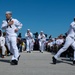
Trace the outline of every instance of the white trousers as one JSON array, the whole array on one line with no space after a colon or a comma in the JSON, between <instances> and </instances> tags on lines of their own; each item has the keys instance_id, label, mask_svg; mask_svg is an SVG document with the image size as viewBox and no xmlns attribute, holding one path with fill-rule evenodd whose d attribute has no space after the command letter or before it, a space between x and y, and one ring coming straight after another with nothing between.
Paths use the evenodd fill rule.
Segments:
<instances>
[{"instance_id":1,"label":"white trousers","mask_svg":"<svg viewBox=\"0 0 75 75\"><path fill-rule=\"evenodd\" d=\"M73 39L69 36L67 36L66 41L64 45L57 53L54 57L57 59L58 59L58 58L61 54L62 53L67 50L69 46L73 46L72 47L74 50L74 61L75 59L75 43L74 39Z\"/></svg>"},{"instance_id":2,"label":"white trousers","mask_svg":"<svg viewBox=\"0 0 75 75\"><path fill-rule=\"evenodd\" d=\"M39 44L41 52L43 52L45 48L45 43L41 41L39 41Z\"/></svg>"},{"instance_id":3,"label":"white trousers","mask_svg":"<svg viewBox=\"0 0 75 75\"><path fill-rule=\"evenodd\" d=\"M26 46L26 51L31 51L32 49L32 45L33 47L31 39L27 39L26 41L27 47Z\"/></svg>"},{"instance_id":4,"label":"white trousers","mask_svg":"<svg viewBox=\"0 0 75 75\"><path fill-rule=\"evenodd\" d=\"M19 60L17 59L19 55L19 51L17 47L17 40L15 36L14 37L8 36L6 38L6 44L10 52L13 54L12 59L13 60Z\"/></svg>"},{"instance_id":5,"label":"white trousers","mask_svg":"<svg viewBox=\"0 0 75 75\"><path fill-rule=\"evenodd\" d=\"M4 46L0 47L2 48L2 55L5 55L6 47Z\"/></svg>"},{"instance_id":6,"label":"white trousers","mask_svg":"<svg viewBox=\"0 0 75 75\"><path fill-rule=\"evenodd\" d=\"M34 43L32 41L30 47L33 52Z\"/></svg>"}]
</instances>

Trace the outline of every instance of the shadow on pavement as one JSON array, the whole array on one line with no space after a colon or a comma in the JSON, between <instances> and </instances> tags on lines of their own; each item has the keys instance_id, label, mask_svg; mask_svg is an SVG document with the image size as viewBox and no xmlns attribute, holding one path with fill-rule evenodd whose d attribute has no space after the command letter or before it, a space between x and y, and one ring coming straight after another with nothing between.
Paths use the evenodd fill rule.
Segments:
<instances>
[{"instance_id":1,"label":"shadow on pavement","mask_svg":"<svg viewBox=\"0 0 75 75\"><path fill-rule=\"evenodd\" d=\"M65 63L66 64L73 65L72 60L66 59L60 59L62 60L58 60L56 64ZM52 64L54 63L49 63Z\"/></svg>"},{"instance_id":2,"label":"shadow on pavement","mask_svg":"<svg viewBox=\"0 0 75 75\"><path fill-rule=\"evenodd\" d=\"M0 59L0 62L10 63L10 60L2 59Z\"/></svg>"}]
</instances>

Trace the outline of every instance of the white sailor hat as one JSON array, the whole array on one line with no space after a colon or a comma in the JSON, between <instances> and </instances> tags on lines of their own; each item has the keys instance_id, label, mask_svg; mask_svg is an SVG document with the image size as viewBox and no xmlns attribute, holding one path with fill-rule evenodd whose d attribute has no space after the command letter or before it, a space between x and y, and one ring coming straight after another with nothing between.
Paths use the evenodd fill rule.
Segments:
<instances>
[{"instance_id":1,"label":"white sailor hat","mask_svg":"<svg viewBox=\"0 0 75 75\"><path fill-rule=\"evenodd\" d=\"M6 14L12 14L12 12L10 11L6 11L5 15Z\"/></svg>"},{"instance_id":2,"label":"white sailor hat","mask_svg":"<svg viewBox=\"0 0 75 75\"><path fill-rule=\"evenodd\" d=\"M43 31L40 32L43 33Z\"/></svg>"},{"instance_id":3,"label":"white sailor hat","mask_svg":"<svg viewBox=\"0 0 75 75\"><path fill-rule=\"evenodd\" d=\"M30 29L26 29L29 31L30 31Z\"/></svg>"}]
</instances>

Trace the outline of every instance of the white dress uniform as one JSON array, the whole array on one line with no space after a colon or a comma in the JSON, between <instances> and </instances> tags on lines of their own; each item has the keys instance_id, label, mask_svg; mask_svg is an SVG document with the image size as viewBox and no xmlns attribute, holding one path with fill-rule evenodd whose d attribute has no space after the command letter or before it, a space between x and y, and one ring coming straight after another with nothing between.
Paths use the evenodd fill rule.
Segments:
<instances>
[{"instance_id":1,"label":"white dress uniform","mask_svg":"<svg viewBox=\"0 0 75 75\"><path fill-rule=\"evenodd\" d=\"M5 45L5 39L2 35L0 38L0 46L2 50L2 55L5 55L6 48Z\"/></svg>"},{"instance_id":2,"label":"white dress uniform","mask_svg":"<svg viewBox=\"0 0 75 75\"><path fill-rule=\"evenodd\" d=\"M33 51L35 41L32 37L30 49Z\"/></svg>"},{"instance_id":3,"label":"white dress uniform","mask_svg":"<svg viewBox=\"0 0 75 75\"><path fill-rule=\"evenodd\" d=\"M45 46L46 38L44 34L41 35L40 33L38 37L39 41L39 44L41 52L43 52L45 50Z\"/></svg>"},{"instance_id":4,"label":"white dress uniform","mask_svg":"<svg viewBox=\"0 0 75 75\"><path fill-rule=\"evenodd\" d=\"M17 60L18 56L19 56L19 52L17 46L17 35L15 31L16 28L20 29L22 26L22 25L17 19L13 19L12 17L12 21L14 22L12 26L11 24L11 28L10 25L9 27L7 21L5 19L2 24L2 30L3 28L6 32L6 44L11 53L13 54L12 59L13 60Z\"/></svg>"},{"instance_id":5,"label":"white dress uniform","mask_svg":"<svg viewBox=\"0 0 75 75\"><path fill-rule=\"evenodd\" d=\"M30 31L29 33L27 33L25 34L26 42L27 48L26 46L26 51L29 52L30 51L31 53L31 48L33 35Z\"/></svg>"},{"instance_id":6,"label":"white dress uniform","mask_svg":"<svg viewBox=\"0 0 75 75\"><path fill-rule=\"evenodd\" d=\"M70 26L70 28L68 32L68 37L67 35L66 39L64 46L58 51L58 53L54 56L57 60L58 58L62 52L66 51L67 50L69 46L73 46L72 47L74 50L74 61L75 59L75 22L72 22Z\"/></svg>"}]
</instances>

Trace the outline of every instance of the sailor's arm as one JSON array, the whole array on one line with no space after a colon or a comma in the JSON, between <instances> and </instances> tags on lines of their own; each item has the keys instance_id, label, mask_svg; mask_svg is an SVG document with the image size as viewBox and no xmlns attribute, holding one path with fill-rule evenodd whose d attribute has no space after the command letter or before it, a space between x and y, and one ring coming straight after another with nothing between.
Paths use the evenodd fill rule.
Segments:
<instances>
[{"instance_id":1,"label":"sailor's arm","mask_svg":"<svg viewBox=\"0 0 75 75\"><path fill-rule=\"evenodd\" d=\"M73 22L72 21L71 26L75 31L75 22Z\"/></svg>"},{"instance_id":2,"label":"sailor's arm","mask_svg":"<svg viewBox=\"0 0 75 75\"><path fill-rule=\"evenodd\" d=\"M21 29L22 27L22 23L20 22L16 19L14 19L14 24L18 27L16 28Z\"/></svg>"},{"instance_id":3,"label":"sailor's arm","mask_svg":"<svg viewBox=\"0 0 75 75\"><path fill-rule=\"evenodd\" d=\"M1 28L4 29L6 29L8 25L6 21L3 21L2 24Z\"/></svg>"}]
</instances>

